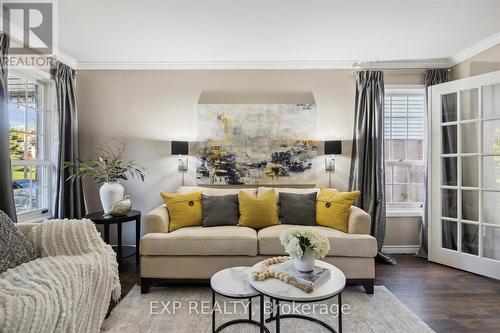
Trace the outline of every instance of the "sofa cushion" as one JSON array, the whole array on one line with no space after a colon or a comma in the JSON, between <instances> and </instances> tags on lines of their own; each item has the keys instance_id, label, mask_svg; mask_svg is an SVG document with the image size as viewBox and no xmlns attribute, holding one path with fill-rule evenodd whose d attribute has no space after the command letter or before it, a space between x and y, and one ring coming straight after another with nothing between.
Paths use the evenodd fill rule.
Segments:
<instances>
[{"instance_id":1,"label":"sofa cushion","mask_svg":"<svg viewBox=\"0 0 500 333\"><path fill-rule=\"evenodd\" d=\"M198 226L202 224L201 192L197 192L185 194L173 194L162 192L160 194L166 205L168 212L170 221L169 226L169 231L173 231L180 228L194 226Z\"/></svg>"},{"instance_id":2,"label":"sofa cushion","mask_svg":"<svg viewBox=\"0 0 500 333\"><path fill-rule=\"evenodd\" d=\"M243 191L239 192L239 206L240 216L238 226L250 227L256 229L260 229L269 226L279 224L277 205L275 199L275 195L274 190L270 190L257 198Z\"/></svg>"},{"instance_id":3,"label":"sofa cushion","mask_svg":"<svg viewBox=\"0 0 500 333\"><path fill-rule=\"evenodd\" d=\"M147 234L141 239L140 246L141 255L201 255L205 256L216 255L233 256L240 255L257 256L257 232L253 229L245 227L229 226L218 226L205 228L201 227L188 227L176 230L169 233L151 233Z\"/></svg>"},{"instance_id":4,"label":"sofa cushion","mask_svg":"<svg viewBox=\"0 0 500 333\"><path fill-rule=\"evenodd\" d=\"M37 257L37 253L35 247L28 239L15 225L8 215L0 210L0 273L17 266L35 259Z\"/></svg>"},{"instance_id":5,"label":"sofa cushion","mask_svg":"<svg viewBox=\"0 0 500 333\"><path fill-rule=\"evenodd\" d=\"M348 232L348 221L350 213L350 209L360 195L360 191L348 192L338 192L333 190L321 189L317 198L316 209L316 224L336 229L343 232Z\"/></svg>"},{"instance_id":6,"label":"sofa cushion","mask_svg":"<svg viewBox=\"0 0 500 333\"><path fill-rule=\"evenodd\" d=\"M319 226L306 227L319 230L323 235L329 239L331 248L327 256L375 257L377 253L377 243L375 238L369 235L357 234L348 234L335 229ZM279 237L284 231L298 227L291 225L276 225L259 230L258 234L259 254L264 255L286 255L284 248L281 244Z\"/></svg>"},{"instance_id":7,"label":"sofa cushion","mask_svg":"<svg viewBox=\"0 0 500 333\"><path fill-rule=\"evenodd\" d=\"M243 191L254 196L258 195L257 194L257 188L213 188L194 186L180 186L177 191L177 193L182 194L190 193L195 192L200 192L206 195L215 196L235 194L239 194L240 191Z\"/></svg>"},{"instance_id":8,"label":"sofa cushion","mask_svg":"<svg viewBox=\"0 0 500 333\"><path fill-rule=\"evenodd\" d=\"M316 193L301 194L281 192L279 195L279 216L282 224L305 225L314 226L316 222Z\"/></svg>"},{"instance_id":9,"label":"sofa cushion","mask_svg":"<svg viewBox=\"0 0 500 333\"><path fill-rule=\"evenodd\" d=\"M234 226L238 224L239 216L239 212L238 195L234 194L219 196L210 196L202 194L202 208L203 214L202 225L205 227L209 227L225 225L232 225Z\"/></svg>"}]
</instances>

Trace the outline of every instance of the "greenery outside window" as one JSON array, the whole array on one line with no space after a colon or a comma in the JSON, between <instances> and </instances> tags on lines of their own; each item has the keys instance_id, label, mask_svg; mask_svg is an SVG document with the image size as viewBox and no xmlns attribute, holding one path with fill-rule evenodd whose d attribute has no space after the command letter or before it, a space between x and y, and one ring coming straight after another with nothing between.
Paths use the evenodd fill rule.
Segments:
<instances>
[{"instance_id":1,"label":"greenery outside window","mask_svg":"<svg viewBox=\"0 0 500 333\"><path fill-rule=\"evenodd\" d=\"M51 136L52 122L50 109L53 99L51 95L51 85L50 81L39 79L25 73L10 71L8 81L9 138L12 169L12 180L16 210L20 221L28 221L40 219L49 216L52 205L52 182L55 168L52 159L52 144Z\"/></svg>"}]
</instances>

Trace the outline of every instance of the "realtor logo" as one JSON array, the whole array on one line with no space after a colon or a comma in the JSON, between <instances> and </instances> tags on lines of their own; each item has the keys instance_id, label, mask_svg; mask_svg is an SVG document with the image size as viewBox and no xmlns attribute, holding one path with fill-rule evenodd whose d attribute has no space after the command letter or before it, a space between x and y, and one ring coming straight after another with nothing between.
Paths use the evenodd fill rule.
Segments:
<instances>
[{"instance_id":1,"label":"realtor logo","mask_svg":"<svg viewBox=\"0 0 500 333\"><path fill-rule=\"evenodd\" d=\"M53 42L53 4L46 2L42 3L10 2L5 2L2 7L3 13L3 31L11 37L11 45L10 50L12 53L23 54L42 53L40 54L52 54Z\"/></svg>"}]
</instances>

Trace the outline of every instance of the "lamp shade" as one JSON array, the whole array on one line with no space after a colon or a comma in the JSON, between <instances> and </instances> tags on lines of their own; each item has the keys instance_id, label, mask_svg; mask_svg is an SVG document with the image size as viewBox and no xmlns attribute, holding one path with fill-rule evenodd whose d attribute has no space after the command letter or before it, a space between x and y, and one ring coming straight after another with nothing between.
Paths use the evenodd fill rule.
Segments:
<instances>
[{"instance_id":1,"label":"lamp shade","mask_svg":"<svg viewBox=\"0 0 500 333\"><path fill-rule=\"evenodd\" d=\"M188 155L189 151L189 143L186 141L172 141L171 144L171 154L174 155Z\"/></svg>"},{"instance_id":2,"label":"lamp shade","mask_svg":"<svg viewBox=\"0 0 500 333\"><path fill-rule=\"evenodd\" d=\"M336 141L325 141L324 144L324 153L325 155L342 154L342 141L338 140L334 140Z\"/></svg>"}]
</instances>

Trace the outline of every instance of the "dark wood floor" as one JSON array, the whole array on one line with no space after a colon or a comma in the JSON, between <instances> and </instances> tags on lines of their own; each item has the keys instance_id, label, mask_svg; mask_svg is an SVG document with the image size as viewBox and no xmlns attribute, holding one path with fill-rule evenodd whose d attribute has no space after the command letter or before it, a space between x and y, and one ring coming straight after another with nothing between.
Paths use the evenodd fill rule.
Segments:
<instances>
[{"instance_id":1,"label":"dark wood floor","mask_svg":"<svg viewBox=\"0 0 500 333\"><path fill-rule=\"evenodd\" d=\"M384 285L406 306L437 332L472 332L476 333L500 332L500 282L444 266L429 262L411 255L395 255L399 265L376 264L376 285ZM139 275L136 271L134 258L129 258L123 262L120 278L122 285L122 298L135 284L139 284Z\"/></svg>"}]
</instances>

